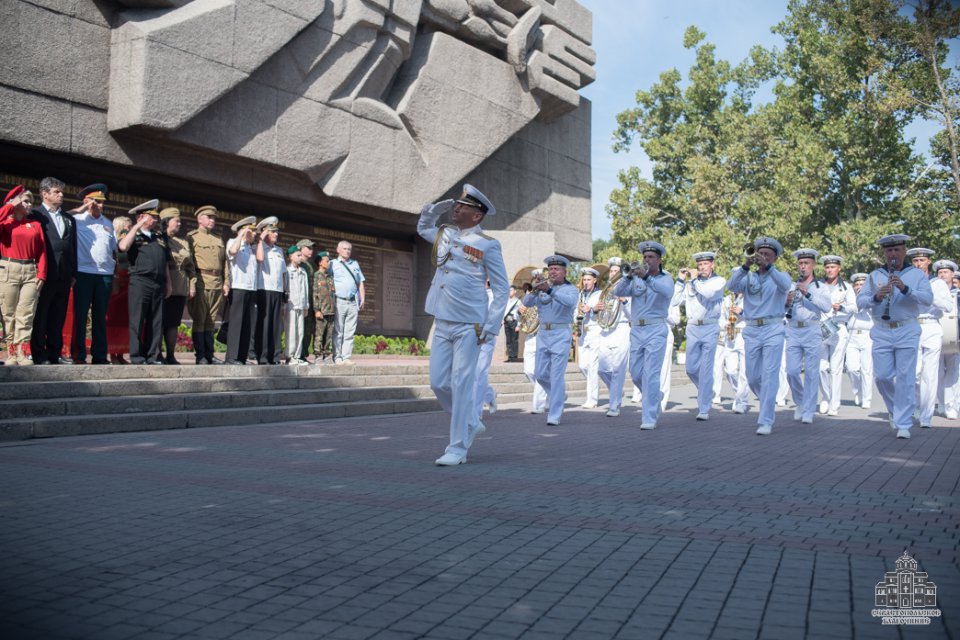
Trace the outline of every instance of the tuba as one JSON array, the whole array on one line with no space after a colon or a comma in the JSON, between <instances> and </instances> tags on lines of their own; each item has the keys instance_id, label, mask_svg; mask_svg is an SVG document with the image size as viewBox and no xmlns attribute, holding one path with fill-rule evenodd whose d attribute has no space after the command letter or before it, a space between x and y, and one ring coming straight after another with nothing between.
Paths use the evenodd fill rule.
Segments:
<instances>
[{"instance_id":1,"label":"tuba","mask_svg":"<svg viewBox=\"0 0 960 640\"><path fill-rule=\"evenodd\" d=\"M609 281L601 291L600 297L604 305L597 316L597 324L604 330L609 329L617 323L622 309L622 304L618 297L613 295L613 291L623 273L621 273Z\"/></svg>"}]
</instances>

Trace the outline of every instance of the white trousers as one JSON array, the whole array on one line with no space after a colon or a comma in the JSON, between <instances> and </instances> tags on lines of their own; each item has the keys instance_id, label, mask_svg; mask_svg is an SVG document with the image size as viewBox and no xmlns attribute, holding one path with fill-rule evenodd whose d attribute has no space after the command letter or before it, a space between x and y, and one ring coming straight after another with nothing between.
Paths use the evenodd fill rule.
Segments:
<instances>
[{"instance_id":1,"label":"white trousers","mask_svg":"<svg viewBox=\"0 0 960 640\"><path fill-rule=\"evenodd\" d=\"M667 335L672 333L666 324L656 324L642 327L631 326L630 353L630 368L632 381L640 389L642 398L641 424L656 424L661 410L661 401L664 396L661 386L661 374L664 368L664 358L668 343Z\"/></svg>"},{"instance_id":2,"label":"white trousers","mask_svg":"<svg viewBox=\"0 0 960 640\"><path fill-rule=\"evenodd\" d=\"M873 365L872 342L867 331L861 329L862 333L855 331L850 333L847 345L845 361L848 375L851 384L855 405L867 408L871 406L874 382Z\"/></svg>"},{"instance_id":3,"label":"white trousers","mask_svg":"<svg viewBox=\"0 0 960 640\"><path fill-rule=\"evenodd\" d=\"M619 410L622 404L629 355L630 333L630 326L626 323L618 322L615 326L601 333L598 363L598 376L608 388L609 396L609 403L608 410Z\"/></svg>"},{"instance_id":4,"label":"white trousers","mask_svg":"<svg viewBox=\"0 0 960 640\"><path fill-rule=\"evenodd\" d=\"M546 410L547 400L546 392L543 388L536 380L535 372L537 343L537 335L526 335L524 342L523 367L524 373L533 386L532 401L531 410L535 412L540 413Z\"/></svg>"},{"instance_id":5,"label":"white trousers","mask_svg":"<svg viewBox=\"0 0 960 640\"><path fill-rule=\"evenodd\" d=\"M732 405L732 410L743 412L747 410L750 391L746 376L744 345L742 337L738 335L733 344L724 339L724 345L718 346L714 373L715 379L714 383L715 397L719 403L724 378L729 383L734 397ZM730 344L736 345L731 347Z\"/></svg>"},{"instance_id":6,"label":"white trousers","mask_svg":"<svg viewBox=\"0 0 960 640\"><path fill-rule=\"evenodd\" d=\"M599 362L601 343L601 331L599 326L595 324L583 326L583 333L578 338L578 365L581 373L586 379L586 399L585 404L597 405L599 398Z\"/></svg>"},{"instance_id":7,"label":"white trousers","mask_svg":"<svg viewBox=\"0 0 960 640\"><path fill-rule=\"evenodd\" d=\"M843 373L847 347L850 335L846 326L840 325L838 334L828 341L821 343L820 351L819 380L820 398L828 403L828 412L835 412L839 410L841 402L841 393Z\"/></svg>"},{"instance_id":8,"label":"white trousers","mask_svg":"<svg viewBox=\"0 0 960 640\"><path fill-rule=\"evenodd\" d=\"M541 327L538 333L535 373L535 378L545 391L548 398L548 421L558 423L562 415L565 399L565 373L571 346L572 334L570 328L556 329L548 331Z\"/></svg>"},{"instance_id":9,"label":"white trousers","mask_svg":"<svg viewBox=\"0 0 960 640\"><path fill-rule=\"evenodd\" d=\"M659 388L661 393L660 408L661 413L666 410L672 388L672 359L674 350L675 340L673 333L672 328L668 329L666 345L663 356L663 363L660 374L659 383ZM642 393L640 388L635 381L633 384L633 402L638 403L642 401Z\"/></svg>"},{"instance_id":10,"label":"white trousers","mask_svg":"<svg viewBox=\"0 0 960 640\"><path fill-rule=\"evenodd\" d=\"M686 373L697 389L697 401L699 413L707 414L712 403L714 387L714 372L718 340L720 328L716 321L706 325L688 325L686 335Z\"/></svg>"},{"instance_id":11,"label":"white trousers","mask_svg":"<svg viewBox=\"0 0 960 640\"><path fill-rule=\"evenodd\" d=\"M784 326L779 323L760 326L747 325L743 331L745 350L745 367L749 388L759 397L759 408L758 425L773 425L775 421L776 399L779 386L779 374L784 352Z\"/></svg>"},{"instance_id":12,"label":"white trousers","mask_svg":"<svg viewBox=\"0 0 960 640\"><path fill-rule=\"evenodd\" d=\"M917 377L917 389L919 421L921 425L930 425L933 415L939 381L940 353L942 348L943 330L939 323L929 322L920 325L919 350L916 373Z\"/></svg>"},{"instance_id":13,"label":"white trousers","mask_svg":"<svg viewBox=\"0 0 960 640\"><path fill-rule=\"evenodd\" d=\"M786 374L795 405L804 417L812 417L817 409L820 363L820 349L822 345L822 338L819 326L814 325L802 328L788 327L786 331Z\"/></svg>"},{"instance_id":14,"label":"white trousers","mask_svg":"<svg viewBox=\"0 0 960 640\"><path fill-rule=\"evenodd\" d=\"M283 316L285 337L285 354L288 359L300 359L301 355L304 329L304 322L305 318L303 309L293 309L291 305L287 303Z\"/></svg>"},{"instance_id":15,"label":"white trousers","mask_svg":"<svg viewBox=\"0 0 960 640\"><path fill-rule=\"evenodd\" d=\"M430 359L430 377L431 387L444 410L450 413L449 443L444 452L462 456L466 455L467 450L466 441L469 430L477 426L477 417L474 400L479 349L474 323L466 323L435 320Z\"/></svg>"},{"instance_id":16,"label":"white trousers","mask_svg":"<svg viewBox=\"0 0 960 640\"><path fill-rule=\"evenodd\" d=\"M782 353L781 362L778 377L778 391L776 397L776 401L778 405L784 405L787 397L790 391L790 387L787 378L787 354L785 346Z\"/></svg>"},{"instance_id":17,"label":"white trousers","mask_svg":"<svg viewBox=\"0 0 960 640\"><path fill-rule=\"evenodd\" d=\"M960 354L942 354L938 393L938 402L945 415L951 416L960 413Z\"/></svg>"},{"instance_id":18,"label":"white trousers","mask_svg":"<svg viewBox=\"0 0 960 640\"><path fill-rule=\"evenodd\" d=\"M489 371L492 361L496 344L496 337L480 345L476 369L476 388L475 393L476 413L478 420L482 417L483 403L491 404L495 401L496 395L495 391L489 383Z\"/></svg>"},{"instance_id":19,"label":"white trousers","mask_svg":"<svg viewBox=\"0 0 960 640\"><path fill-rule=\"evenodd\" d=\"M910 429L912 425L912 418L916 405L916 394L915 385L918 356L918 342L920 338L920 326L914 322L895 329L876 326L872 329L870 334L873 345L873 362L877 388L897 429Z\"/></svg>"},{"instance_id":20,"label":"white trousers","mask_svg":"<svg viewBox=\"0 0 960 640\"><path fill-rule=\"evenodd\" d=\"M347 360L352 356L354 337L357 326L359 308L356 301L344 300L336 298L336 310L333 343L333 358L335 362Z\"/></svg>"}]
</instances>

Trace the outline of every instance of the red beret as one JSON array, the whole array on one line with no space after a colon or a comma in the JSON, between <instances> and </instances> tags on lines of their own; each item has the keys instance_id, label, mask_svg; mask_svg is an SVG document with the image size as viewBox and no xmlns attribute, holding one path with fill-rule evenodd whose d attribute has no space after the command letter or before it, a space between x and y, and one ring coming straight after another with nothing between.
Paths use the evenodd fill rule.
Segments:
<instances>
[{"instance_id":1,"label":"red beret","mask_svg":"<svg viewBox=\"0 0 960 640\"><path fill-rule=\"evenodd\" d=\"M22 185L17 185L8 192L3 201L4 205L21 194L25 191L25 187Z\"/></svg>"}]
</instances>

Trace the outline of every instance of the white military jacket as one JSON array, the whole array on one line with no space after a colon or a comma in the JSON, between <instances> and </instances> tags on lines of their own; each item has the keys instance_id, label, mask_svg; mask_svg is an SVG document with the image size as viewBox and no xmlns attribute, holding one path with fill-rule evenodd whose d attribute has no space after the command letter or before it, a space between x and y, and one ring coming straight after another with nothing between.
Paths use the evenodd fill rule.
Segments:
<instances>
[{"instance_id":1,"label":"white military jacket","mask_svg":"<svg viewBox=\"0 0 960 640\"><path fill-rule=\"evenodd\" d=\"M425 310L439 320L479 324L485 340L498 335L509 293L509 286L499 241L485 234L478 225L468 229L450 229L445 238L441 239L438 253L440 264L437 268L426 301ZM435 225L443 210L435 205L427 205L422 209L418 225L418 234L432 244L441 230ZM494 300L492 304L488 305L486 282L489 278Z\"/></svg>"}]
</instances>

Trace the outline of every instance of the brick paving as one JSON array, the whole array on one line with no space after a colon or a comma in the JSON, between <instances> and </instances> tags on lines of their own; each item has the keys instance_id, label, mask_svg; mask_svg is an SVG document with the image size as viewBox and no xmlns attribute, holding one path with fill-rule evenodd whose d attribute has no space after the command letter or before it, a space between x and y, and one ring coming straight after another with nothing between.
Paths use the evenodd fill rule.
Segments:
<instances>
[{"instance_id":1,"label":"brick paving","mask_svg":"<svg viewBox=\"0 0 960 640\"><path fill-rule=\"evenodd\" d=\"M456 639L473 638L960 638L960 515L957 494L960 477L960 426L936 418L933 429L915 429L911 440L896 440L883 415L844 405L838 418L818 417L812 426L792 422L792 410L780 410L772 436L754 436L755 418L716 410L708 423L695 422L691 386L674 387L672 406L655 431L639 431L639 409L628 404L619 418L606 418L601 410L568 409L559 428L517 406L501 407L460 468L436 468L432 463L445 446L446 416L441 413L37 440L0 447L0 545L0 632L4 638ZM906 548L937 585L941 615L929 627L884 627L872 615L874 586Z\"/></svg>"}]
</instances>

